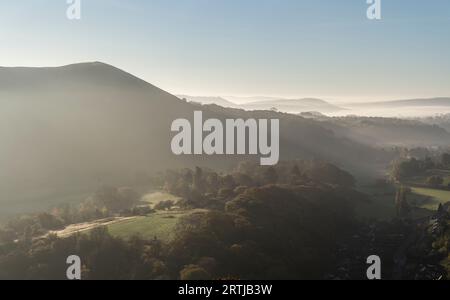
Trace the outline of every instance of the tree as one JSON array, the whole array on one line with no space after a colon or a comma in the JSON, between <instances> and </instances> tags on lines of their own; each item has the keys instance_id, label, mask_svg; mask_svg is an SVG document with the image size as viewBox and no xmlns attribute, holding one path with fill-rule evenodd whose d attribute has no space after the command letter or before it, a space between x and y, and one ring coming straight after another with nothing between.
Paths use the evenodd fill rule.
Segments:
<instances>
[{"instance_id":1,"label":"tree","mask_svg":"<svg viewBox=\"0 0 450 300\"><path fill-rule=\"evenodd\" d=\"M7 229L4 229L0 228L0 244L3 243L9 243L13 241L16 237L15 233L11 230Z\"/></svg>"},{"instance_id":2,"label":"tree","mask_svg":"<svg viewBox=\"0 0 450 300\"><path fill-rule=\"evenodd\" d=\"M272 184L277 183L278 179L278 175L276 170L273 166L269 167L264 171L263 178L265 183L268 184Z\"/></svg>"},{"instance_id":3,"label":"tree","mask_svg":"<svg viewBox=\"0 0 450 300\"><path fill-rule=\"evenodd\" d=\"M206 180L206 182L208 190L212 192L216 192L218 190L220 182L219 181L219 175L215 172L211 172L207 175Z\"/></svg>"},{"instance_id":4,"label":"tree","mask_svg":"<svg viewBox=\"0 0 450 300\"><path fill-rule=\"evenodd\" d=\"M300 169L299 168L297 164L295 164L292 168L291 172L292 174L293 175L297 177L300 177L301 175Z\"/></svg>"},{"instance_id":5,"label":"tree","mask_svg":"<svg viewBox=\"0 0 450 300\"><path fill-rule=\"evenodd\" d=\"M201 192L204 190L203 170L199 167L196 167L193 179L193 189L198 191Z\"/></svg>"},{"instance_id":6,"label":"tree","mask_svg":"<svg viewBox=\"0 0 450 300\"><path fill-rule=\"evenodd\" d=\"M345 187L350 187L348 188L354 187L356 181L354 177L349 173L339 168L332 164L325 162L315 162L308 171L307 175L315 182L323 182L338 185Z\"/></svg>"},{"instance_id":7,"label":"tree","mask_svg":"<svg viewBox=\"0 0 450 300\"><path fill-rule=\"evenodd\" d=\"M94 195L91 200L94 205L94 209L100 209L105 208L112 212L118 212L125 209L129 209L139 201L140 195L132 189L127 187L118 188L105 186L99 189Z\"/></svg>"},{"instance_id":8,"label":"tree","mask_svg":"<svg viewBox=\"0 0 450 300\"><path fill-rule=\"evenodd\" d=\"M235 180L234 180L233 176L229 175L225 175L227 176L222 177L221 183L223 188L232 189L234 189L236 186Z\"/></svg>"},{"instance_id":9,"label":"tree","mask_svg":"<svg viewBox=\"0 0 450 300\"><path fill-rule=\"evenodd\" d=\"M174 205L174 201L170 200L165 200L167 201L161 201L154 206L154 209L157 210L167 210L171 209Z\"/></svg>"},{"instance_id":10,"label":"tree","mask_svg":"<svg viewBox=\"0 0 450 300\"><path fill-rule=\"evenodd\" d=\"M203 268L197 265L189 265L184 267L184 269L180 271L180 279L183 280L206 280L211 279L211 278L207 271Z\"/></svg>"},{"instance_id":11,"label":"tree","mask_svg":"<svg viewBox=\"0 0 450 300\"><path fill-rule=\"evenodd\" d=\"M441 162L444 166L450 166L450 154L448 153L444 153L443 155L442 153Z\"/></svg>"},{"instance_id":12,"label":"tree","mask_svg":"<svg viewBox=\"0 0 450 300\"><path fill-rule=\"evenodd\" d=\"M54 230L59 229L63 227L63 223L62 220L59 219L52 215L48 213L41 213L37 215L37 217L38 221L42 228L49 230Z\"/></svg>"},{"instance_id":13,"label":"tree","mask_svg":"<svg viewBox=\"0 0 450 300\"><path fill-rule=\"evenodd\" d=\"M254 182L252 178L246 174L242 173L234 173L233 176L234 180L238 186L253 186L254 184Z\"/></svg>"},{"instance_id":14,"label":"tree","mask_svg":"<svg viewBox=\"0 0 450 300\"><path fill-rule=\"evenodd\" d=\"M407 216L410 211L410 207L408 202L407 199L407 194L411 191L407 188L403 186L401 186L397 191L395 199L396 211L397 217L403 217Z\"/></svg>"},{"instance_id":15,"label":"tree","mask_svg":"<svg viewBox=\"0 0 450 300\"><path fill-rule=\"evenodd\" d=\"M444 180L441 176L437 175L433 176L432 176L428 178L427 179L426 183L432 187L438 187L442 185L444 181Z\"/></svg>"}]
</instances>

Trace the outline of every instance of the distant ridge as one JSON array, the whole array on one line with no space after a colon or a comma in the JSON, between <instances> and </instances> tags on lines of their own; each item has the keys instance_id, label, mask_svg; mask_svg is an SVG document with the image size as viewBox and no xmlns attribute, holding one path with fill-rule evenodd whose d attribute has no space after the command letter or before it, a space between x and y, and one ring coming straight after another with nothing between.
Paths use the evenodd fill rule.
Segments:
<instances>
[{"instance_id":1,"label":"distant ridge","mask_svg":"<svg viewBox=\"0 0 450 300\"><path fill-rule=\"evenodd\" d=\"M235 108L239 108L247 110L273 110L290 113L298 113L314 111L322 113L331 113L344 110L346 109L331 104L323 100L314 98L292 99L269 99L258 101L251 101L246 103L238 104L232 102L222 97L214 97L179 95L177 96L181 99L185 99L188 101L204 104L215 104L224 107ZM247 100L251 100L254 98L247 98Z\"/></svg>"},{"instance_id":2,"label":"distant ridge","mask_svg":"<svg viewBox=\"0 0 450 300\"><path fill-rule=\"evenodd\" d=\"M224 98L220 97L199 96L180 95L176 95L177 97L181 99L185 99L190 102L195 102L208 105L211 104L219 105L220 106L225 107L238 108L238 105Z\"/></svg>"},{"instance_id":3,"label":"distant ridge","mask_svg":"<svg viewBox=\"0 0 450 300\"><path fill-rule=\"evenodd\" d=\"M112 82L133 84L135 86L145 87L152 86L152 88L157 88L147 82L133 75L111 65L100 62L87 62L85 63L80 63L54 67L0 67L0 88L9 89L12 87L17 87L21 89L26 88L28 84L31 87L47 83L54 85L54 83L66 83L69 81L76 81L93 84L111 84Z\"/></svg>"},{"instance_id":4,"label":"distant ridge","mask_svg":"<svg viewBox=\"0 0 450 300\"><path fill-rule=\"evenodd\" d=\"M429 98L409 99L399 100L371 102L365 103L353 103L352 106L357 106L380 107L408 107L415 106L413 107L428 106L450 106L450 97L438 97L434 98Z\"/></svg>"},{"instance_id":5,"label":"distant ridge","mask_svg":"<svg viewBox=\"0 0 450 300\"><path fill-rule=\"evenodd\" d=\"M323 100L314 98L305 98L301 99L283 99L263 101L253 102L241 105L246 109L259 110L269 110L274 108L280 111L284 112L295 113L299 113L312 111L316 111L322 113L330 113L345 110L345 109L329 103Z\"/></svg>"}]
</instances>

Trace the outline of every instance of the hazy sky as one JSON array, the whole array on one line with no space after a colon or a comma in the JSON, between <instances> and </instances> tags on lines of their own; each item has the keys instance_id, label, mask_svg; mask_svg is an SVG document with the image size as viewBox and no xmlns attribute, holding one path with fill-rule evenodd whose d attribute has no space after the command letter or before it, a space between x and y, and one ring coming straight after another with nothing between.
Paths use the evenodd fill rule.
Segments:
<instances>
[{"instance_id":1,"label":"hazy sky","mask_svg":"<svg viewBox=\"0 0 450 300\"><path fill-rule=\"evenodd\" d=\"M203 95L258 95L294 97L323 97L341 99L372 99L441 96L450 96L450 0L382 0L382 21L369 21L366 17L366 0L91 0L82 0L82 18L79 22L66 20L66 0L0 0L0 66L54 66L87 61L103 61L128 71L172 93Z\"/></svg>"}]
</instances>

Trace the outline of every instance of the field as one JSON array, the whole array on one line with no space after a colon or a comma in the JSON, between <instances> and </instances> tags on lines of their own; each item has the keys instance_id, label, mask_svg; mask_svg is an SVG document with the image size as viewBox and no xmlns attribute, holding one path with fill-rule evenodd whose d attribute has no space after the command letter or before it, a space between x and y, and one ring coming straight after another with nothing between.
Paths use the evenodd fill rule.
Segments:
<instances>
[{"instance_id":1,"label":"field","mask_svg":"<svg viewBox=\"0 0 450 300\"><path fill-rule=\"evenodd\" d=\"M174 230L179 220L184 216L197 213L203 213L207 211L202 209L193 209L195 210L177 211L167 211L150 214L146 216L122 217L111 218L76 224L68 226L62 230L49 232L63 238L65 238L77 233L88 233L95 228L102 226L106 226L110 234L114 236L126 239L130 238L136 235L147 240L158 239L167 242L171 241L174 237Z\"/></svg>"},{"instance_id":2,"label":"field","mask_svg":"<svg viewBox=\"0 0 450 300\"><path fill-rule=\"evenodd\" d=\"M165 241L170 241L173 237L174 229L180 217L187 213L158 213L150 215L127 220L109 225L107 227L110 233L114 236L122 238L129 238L134 235L138 235L145 239L152 239L156 238Z\"/></svg>"},{"instance_id":3,"label":"field","mask_svg":"<svg viewBox=\"0 0 450 300\"><path fill-rule=\"evenodd\" d=\"M444 204L450 201L450 191L443 189L435 188L431 187L427 187L427 179L432 176L440 176L444 179L443 187L449 186L450 182L450 171L442 169L430 169L432 170L427 170L427 172L419 176L414 177L407 180L403 183L411 188L413 194L409 197L409 201L419 208L435 211L438 207L440 203Z\"/></svg>"},{"instance_id":4,"label":"field","mask_svg":"<svg viewBox=\"0 0 450 300\"><path fill-rule=\"evenodd\" d=\"M428 188L424 188L412 187L412 192L417 195L426 197L427 200L423 202L423 203L420 207L431 210L436 210L441 202L443 204L450 201L450 191L436 189Z\"/></svg>"},{"instance_id":5,"label":"field","mask_svg":"<svg viewBox=\"0 0 450 300\"><path fill-rule=\"evenodd\" d=\"M179 220L184 216L197 213L202 213L208 211L201 209L193 209L195 210L161 212L142 217L138 217L111 224L107 226L110 233L114 236L127 239L135 235L137 235L147 240L156 238L165 242L171 241L174 237L174 230Z\"/></svg>"}]
</instances>

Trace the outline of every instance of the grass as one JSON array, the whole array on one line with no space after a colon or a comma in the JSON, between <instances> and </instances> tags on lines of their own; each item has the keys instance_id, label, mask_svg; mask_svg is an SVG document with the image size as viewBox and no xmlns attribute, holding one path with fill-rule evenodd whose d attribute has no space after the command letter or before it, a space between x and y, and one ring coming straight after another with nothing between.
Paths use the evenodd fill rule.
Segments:
<instances>
[{"instance_id":1,"label":"grass","mask_svg":"<svg viewBox=\"0 0 450 300\"><path fill-rule=\"evenodd\" d=\"M134 219L116 223L107 226L110 233L114 236L126 239L131 237L134 235L138 235L142 238L148 240L156 238L167 242L172 240L174 237L174 229L179 219L190 212L164 212L162 213L157 213L142 217L138 217Z\"/></svg>"},{"instance_id":2,"label":"grass","mask_svg":"<svg viewBox=\"0 0 450 300\"><path fill-rule=\"evenodd\" d=\"M411 188L413 193L420 196L424 196L428 198L428 201L425 201L420 207L431 210L436 210L441 202L443 204L450 201L450 191L436 189L428 188L423 188L413 187Z\"/></svg>"},{"instance_id":3,"label":"grass","mask_svg":"<svg viewBox=\"0 0 450 300\"><path fill-rule=\"evenodd\" d=\"M450 176L445 176L447 177L443 177L444 181L443 185L445 186L449 186L450 184Z\"/></svg>"},{"instance_id":4,"label":"grass","mask_svg":"<svg viewBox=\"0 0 450 300\"><path fill-rule=\"evenodd\" d=\"M410 186L413 194L409 198L410 201L420 208L435 211L438 207L440 203L444 204L450 201L450 191L445 190L437 188L427 187L422 187L427 184L427 179L432 176L440 176L444 179L443 186L448 186L450 183L450 170L438 169L431 169L424 174L411 178L403 183Z\"/></svg>"}]
</instances>

